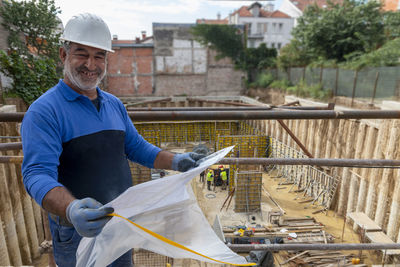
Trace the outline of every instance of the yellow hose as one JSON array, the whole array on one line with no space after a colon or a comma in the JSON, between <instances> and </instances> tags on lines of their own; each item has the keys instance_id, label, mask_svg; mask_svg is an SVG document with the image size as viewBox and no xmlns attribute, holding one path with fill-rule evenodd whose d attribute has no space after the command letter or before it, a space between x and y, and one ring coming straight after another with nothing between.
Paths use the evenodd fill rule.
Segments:
<instances>
[{"instance_id":1,"label":"yellow hose","mask_svg":"<svg viewBox=\"0 0 400 267\"><path fill-rule=\"evenodd\" d=\"M235 264L221 261L216 259L214 259L202 254L188 248L180 244L160 235L145 228L122 216L118 214L114 213L112 213L108 215L121 218L127 221L140 229L162 241L176 247L190 252L200 256L219 263L232 265L235 266L253 266L258 265L255 263L239 264Z\"/></svg>"}]
</instances>

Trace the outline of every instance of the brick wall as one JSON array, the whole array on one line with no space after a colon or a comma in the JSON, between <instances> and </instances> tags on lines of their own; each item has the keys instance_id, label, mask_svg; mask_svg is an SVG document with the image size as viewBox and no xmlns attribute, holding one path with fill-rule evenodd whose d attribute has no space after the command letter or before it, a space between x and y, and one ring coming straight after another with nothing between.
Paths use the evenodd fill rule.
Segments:
<instances>
[{"instance_id":1,"label":"brick wall","mask_svg":"<svg viewBox=\"0 0 400 267\"><path fill-rule=\"evenodd\" d=\"M109 53L108 59L106 83L106 90L111 93L117 96L147 96L152 95L153 89L153 48L148 46L144 47L133 45L129 47L113 47L115 53Z\"/></svg>"}]
</instances>

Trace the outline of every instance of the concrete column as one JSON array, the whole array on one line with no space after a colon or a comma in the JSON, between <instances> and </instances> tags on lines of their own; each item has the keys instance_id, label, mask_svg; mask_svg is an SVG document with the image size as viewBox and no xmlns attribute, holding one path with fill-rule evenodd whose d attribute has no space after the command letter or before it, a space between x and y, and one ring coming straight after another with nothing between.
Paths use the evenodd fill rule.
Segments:
<instances>
[{"instance_id":1,"label":"concrete column","mask_svg":"<svg viewBox=\"0 0 400 267\"><path fill-rule=\"evenodd\" d=\"M356 207L356 211L358 212L362 212L365 210L365 206L367 191L367 179L369 172L370 168L363 168L361 172L361 176L359 189ZM363 158L373 158L373 153L375 148L377 137L377 131L376 127L368 126L365 143L365 149L363 154Z\"/></svg>"},{"instance_id":2,"label":"concrete column","mask_svg":"<svg viewBox=\"0 0 400 267\"><path fill-rule=\"evenodd\" d=\"M343 170L339 194L338 208L337 212L341 215L345 215L349 190L350 174L350 168L346 167ZM347 158L352 158L354 154L355 149L354 146L354 141L355 139L358 126L358 123L351 121L347 122L348 128L348 132L345 144L346 144L344 157Z\"/></svg>"},{"instance_id":3,"label":"concrete column","mask_svg":"<svg viewBox=\"0 0 400 267\"><path fill-rule=\"evenodd\" d=\"M384 168L382 176L379 186L379 191L378 200L375 218L375 221L382 227L384 226L387 209L387 199L389 191L390 183L393 173L393 169ZM389 141L387 147L386 159L397 159L399 154L397 153L399 146L400 141L399 137L400 131L400 123L398 120L394 120L391 128Z\"/></svg>"},{"instance_id":4,"label":"concrete column","mask_svg":"<svg viewBox=\"0 0 400 267\"><path fill-rule=\"evenodd\" d=\"M374 218L375 214L375 205L377 193L376 189L382 173L382 169L375 168L371 170L370 175L367 197L366 201L365 212L370 218ZM385 119L380 125L378 129L378 134L377 141L375 144L375 149L373 158L378 159L384 159L383 148L387 141L388 133L390 125L390 121Z\"/></svg>"},{"instance_id":5,"label":"concrete column","mask_svg":"<svg viewBox=\"0 0 400 267\"><path fill-rule=\"evenodd\" d=\"M359 177L355 174L351 172L350 185L347 204L347 213L352 212L355 210L356 201L358 192ZM366 125L364 123L360 123L356 139L357 140L355 150L354 158L358 159L362 157L361 156L362 152L365 147L364 145L366 129ZM354 169L351 171L355 172L359 169Z\"/></svg>"}]
</instances>

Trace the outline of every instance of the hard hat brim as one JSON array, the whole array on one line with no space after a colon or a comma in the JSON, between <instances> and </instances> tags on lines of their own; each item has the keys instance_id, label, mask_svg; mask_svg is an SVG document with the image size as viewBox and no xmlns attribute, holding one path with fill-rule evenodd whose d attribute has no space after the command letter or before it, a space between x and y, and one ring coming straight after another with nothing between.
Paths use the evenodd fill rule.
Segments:
<instances>
[{"instance_id":1,"label":"hard hat brim","mask_svg":"<svg viewBox=\"0 0 400 267\"><path fill-rule=\"evenodd\" d=\"M80 44L87 46L96 48L104 50L109 52L114 53L115 51L106 47L102 46L99 46L89 42L74 40L61 37L60 36L60 40L64 41L69 42Z\"/></svg>"}]
</instances>

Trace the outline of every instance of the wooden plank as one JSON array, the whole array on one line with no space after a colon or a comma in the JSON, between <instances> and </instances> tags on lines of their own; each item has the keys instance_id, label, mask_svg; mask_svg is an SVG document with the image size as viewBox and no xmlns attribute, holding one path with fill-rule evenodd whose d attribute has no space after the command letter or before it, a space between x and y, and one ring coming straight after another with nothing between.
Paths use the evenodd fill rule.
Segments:
<instances>
[{"instance_id":1,"label":"wooden plank","mask_svg":"<svg viewBox=\"0 0 400 267\"><path fill-rule=\"evenodd\" d=\"M366 235L366 237L370 242L375 243L391 243L389 244L396 243L390 239L387 235L382 232L367 232ZM400 255L400 249L390 249L385 251L383 248L382 253L386 253L386 255Z\"/></svg>"},{"instance_id":2,"label":"wooden plank","mask_svg":"<svg viewBox=\"0 0 400 267\"><path fill-rule=\"evenodd\" d=\"M305 251L292 257L288 259L284 262L279 265L283 265L291 261L292 260L293 260L309 252L310 251Z\"/></svg>"},{"instance_id":3,"label":"wooden plank","mask_svg":"<svg viewBox=\"0 0 400 267\"><path fill-rule=\"evenodd\" d=\"M367 232L376 231L380 231L383 229L365 214L366 213L360 212L354 212L352 213L348 213L347 216L348 217L352 220L353 220L355 224L356 224Z\"/></svg>"}]
</instances>

